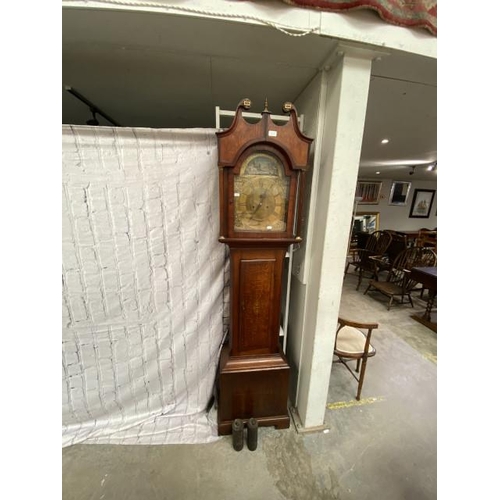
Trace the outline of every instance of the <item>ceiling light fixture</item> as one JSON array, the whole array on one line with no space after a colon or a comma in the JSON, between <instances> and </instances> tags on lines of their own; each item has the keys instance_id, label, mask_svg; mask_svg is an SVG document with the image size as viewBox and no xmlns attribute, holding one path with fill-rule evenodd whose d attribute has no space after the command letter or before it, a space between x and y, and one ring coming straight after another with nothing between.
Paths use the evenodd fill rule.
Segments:
<instances>
[{"instance_id":1,"label":"ceiling light fixture","mask_svg":"<svg viewBox=\"0 0 500 500\"><path fill-rule=\"evenodd\" d=\"M382 172L379 171L374 172L377 174L375 175L378 175Z\"/></svg>"},{"instance_id":2,"label":"ceiling light fixture","mask_svg":"<svg viewBox=\"0 0 500 500\"><path fill-rule=\"evenodd\" d=\"M93 116L93 118L87 121L87 125L97 125L99 124L97 120L95 115L98 114L104 118L112 124L116 126L122 126L119 124L108 115L95 105L89 100L77 91L77 90L70 86L67 85L63 88L68 92L85 104L89 107L89 109Z\"/></svg>"},{"instance_id":3,"label":"ceiling light fixture","mask_svg":"<svg viewBox=\"0 0 500 500\"><path fill-rule=\"evenodd\" d=\"M90 110L93 116L93 118L86 121L87 126L88 125L97 126L99 125L99 123L96 117L96 112L94 109L90 108Z\"/></svg>"},{"instance_id":4,"label":"ceiling light fixture","mask_svg":"<svg viewBox=\"0 0 500 500\"><path fill-rule=\"evenodd\" d=\"M387 144L389 141L389 139L384 139L380 142L383 144Z\"/></svg>"},{"instance_id":5,"label":"ceiling light fixture","mask_svg":"<svg viewBox=\"0 0 500 500\"><path fill-rule=\"evenodd\" d=\"M409 175L414 175L416 167L417 166L413 166L409 168L411 168L411 172L410 170Z\"/></svg>"}]
</instances>

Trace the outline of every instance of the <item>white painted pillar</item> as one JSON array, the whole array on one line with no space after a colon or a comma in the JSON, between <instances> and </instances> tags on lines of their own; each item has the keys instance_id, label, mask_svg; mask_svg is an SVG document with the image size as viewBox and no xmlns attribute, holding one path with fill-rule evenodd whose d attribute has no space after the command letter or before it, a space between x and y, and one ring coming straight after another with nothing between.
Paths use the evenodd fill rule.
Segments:
<instances>
[{"instance_id":1,"label":"white painted pillar","mask_svg":"<svg viewBox=\"0 0 500 500\"><path fill-rule=\"evenodd\" d=\"M323 71L321 86L317 132L321 134L320 149L315 149L315 167L313 175L318 177L312 185L316 192L311 193L311 204L316 204L310 212L314 217L308 221L306 267L308 271L305 277L304 312L302 320L302 338L298 371L295 412L304 431L323 427L333 354L333 347L341 296L344 270L365 119L371 70L371 61L382 53L346 44L339 44L337 49L340 60L335 67Z\"/></svg>"}]
</instances>

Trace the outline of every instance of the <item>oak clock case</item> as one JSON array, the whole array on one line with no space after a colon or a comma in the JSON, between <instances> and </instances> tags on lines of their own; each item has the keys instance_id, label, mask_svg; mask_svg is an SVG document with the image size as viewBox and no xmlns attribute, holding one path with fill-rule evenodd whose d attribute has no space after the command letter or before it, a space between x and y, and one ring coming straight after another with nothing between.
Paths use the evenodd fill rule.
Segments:
<instances>
[{"instance_id":1,"label":"oak clock case","mask_svg":"<svg viewBox=\"0 0 500 500\"><path fill-rule=\"evenodd\" d=\"M279 126L272 121L266 103L260 122L251 124L243 118L243 110L250 108L251 102L246 98L238 104L233 122L228 129L217 133L219 158L219 181L221 242L228 245L230 253L230 321L229 342L223 347L219 363L217 383L218 407L218 435L230 434L232 422L236 419L247 421L251 418L257 419L259 426L289 427L288 402L289 366L279 341L283 265L286 251L291 244L301 241L299 233L301 219L303 178L307 167L311 139L303 135L299 129L296 110L291 103L285 103L282 109L290 114L290 120L284 125Z\"/></svg>"}]
</instances>

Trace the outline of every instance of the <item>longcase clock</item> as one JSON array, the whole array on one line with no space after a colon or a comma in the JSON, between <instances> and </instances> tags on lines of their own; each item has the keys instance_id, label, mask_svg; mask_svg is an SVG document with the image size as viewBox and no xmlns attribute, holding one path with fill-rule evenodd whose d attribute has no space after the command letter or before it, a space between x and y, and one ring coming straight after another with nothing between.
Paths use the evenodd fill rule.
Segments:
<instances>
[{"instance_id":1,"label":"longcase clock","mask_svg":"<svg viewBox=\"0 0 500 500\"><path fill-rule=\"evenodd\" d=\"M230 434L233 420L256 418L260 426L289 427L288 402L289 366L281 348L279 337L283 265L287 249L290 245L301 241L299 230L301 225L302 197L304 185L304 174L308 167L309 150L312 139L303 135L299 129L296 110L291 103L284 103L283 110L291 115L286 125L275 125L266 104L259 123L248 123L243 117L243 110L250 108L251 102L245 98L238 105L233 122L229 129L217 133L220 193L220 242L228 245L230 252L230 323L229 342L222 349L218 372L218 431L220 435Z\"/></svg>"}]
</instances>

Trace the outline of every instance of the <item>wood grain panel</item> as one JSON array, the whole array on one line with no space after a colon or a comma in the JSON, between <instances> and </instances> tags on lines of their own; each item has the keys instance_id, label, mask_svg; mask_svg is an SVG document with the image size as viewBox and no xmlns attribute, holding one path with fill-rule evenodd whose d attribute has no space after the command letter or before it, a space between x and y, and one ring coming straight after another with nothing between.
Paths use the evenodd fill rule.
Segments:
<instances>
[{"instance_id":1,"label":"wood grain panel","mask_svg":"<svg viewBox=\"0 0 500 500\"><path fill-rule=\"evenodd\" d=\"M240 260L240 304L239 319L240 351L252 351L269 345L269 326L273 323L272 318L275 294L274 287L276 263L276 259L262 260Z\"/></svg>"},{"instance_id":2,"label":"wood grain panel","mask_svg":"<svg viewBox=\"0 0 500 500\"><path fill-rule=\"evenodd\" d=\"M232 356L266 354L277 353L279 348L280 308L282 285L282 274L283 264L286 248L231 248L231 316L230 343Z\"/></svg>"}]
</instances>

